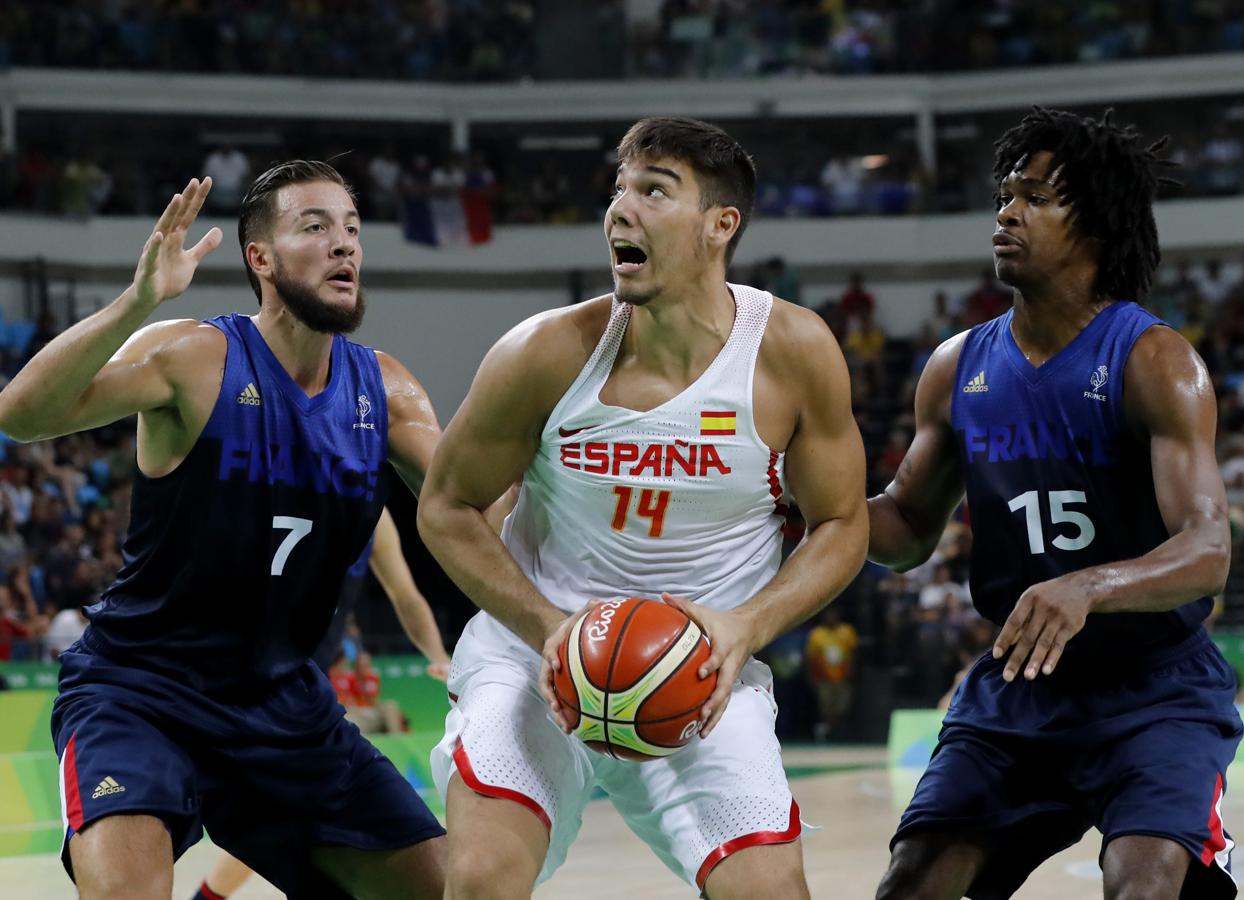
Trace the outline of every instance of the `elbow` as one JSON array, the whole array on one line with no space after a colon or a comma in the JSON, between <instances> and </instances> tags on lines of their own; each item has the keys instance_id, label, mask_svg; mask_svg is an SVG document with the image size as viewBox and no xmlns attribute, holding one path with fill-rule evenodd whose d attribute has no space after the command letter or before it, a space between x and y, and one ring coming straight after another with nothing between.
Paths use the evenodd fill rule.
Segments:
<instances>
[{"instance_id":1,"label":"elbow","mask_svg":"<svg viewBox=\"0 0 1244 900\"><path fill-rule=\"evenodd\" d=\"M1208 585L1205 595L1210 596L1217 596L1225 591L1230 570L1231 554L1230 541L1226 534L1217 540L1209 543L1205 550L1206 559L1205 564L1205 572Z\"/></svg>"}]
</instances>

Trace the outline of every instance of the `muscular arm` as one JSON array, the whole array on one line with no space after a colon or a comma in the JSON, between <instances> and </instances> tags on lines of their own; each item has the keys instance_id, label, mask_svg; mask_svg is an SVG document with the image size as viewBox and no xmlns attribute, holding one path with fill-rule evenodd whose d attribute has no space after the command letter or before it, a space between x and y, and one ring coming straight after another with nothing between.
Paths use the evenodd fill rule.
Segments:
<instances>
[{"instance_id":1,"label":"muscular arm","mask_svg":"<svg viewBox=\"0 0 1244 900\"><path fill-rule=\"evenodd\" d=\"M1223 589L1229 568L1230 542L1225 493L1215 458L1216 401L1205 366L1185 339L1170 329L1158 326L1147 331L1135 344L1124 372L1126 411L1135 430L1149 440L1152 472L1158 505L1170 537L1142 557L1082 569L1029 587L1019 599L995 641L993 654L997 659L1012 651L1002 676L1010 682L1023 667L1025 679L1053 672L1068 641L1084 627L1088 613L1164 612Z\"/></svg>"},{"instance_id":2,"label":"muscular arm","mask_svg":"<svg viewBox=\"0 0 1244 900\"><path fill-rule=\"evenodd\" d=\"M389 598L407 636L420 652L433 663L446 663L448 659L435 619L426 600L417 587L402 553L400 537L390 512L385 508L376 526L372 554L369 562L370 568Z\"/></svg>"},{"instance_id":3,"label":"muscular arm","mask_svg":"<svg viewBox=\"0 0 1244 900\"><path fill-rule=\"evenodd\" d=\"M942 344L931 358L919 380L915 400L916 433L894 480L883 493L868 499L869 536L868 557L874 561L900 571L905 571L927 560L937 546L949 518L964 496L964 484L954 437L948 421L955 374L964 336L959 335Z\"/></svg>"},{"instance_id":4,"label":"muscular arm","mask_svg":"<svg viewBox=\"0 0 1244 900\"><path fill-rule=\"evenodd\" d=\"M749 620L753 637L752 653L796 625L810 617L840 593L862 568L868 541L868 518L864 495L865 467L863 444L851 409L849 376L842 354L832 335L816 316L808 316L810 323L784 355L802 362L795 383L803 393L798 422L786 451L785 464L788 483L808 526L805 538L768 585L738 609Z\"/></svg>"},{"instance_id":5,"label":"muscular arm","mask_svg":"<svg viewBox=\"0 0 1244 900\"><path fill-rule=\"evenodd\" d=\"M549 632L564 619L564 614L548 601L524 575L487 520L484 512L520 479L538 449L540 433L547 415L583 361L561 366L559 357L578 342L555 324L539 319L519 326L495 345L485 358L462 406L447 428L427 476L418 510L418 527L427 546L455 582L477 605L497 618L536 650L541 650ZM560 383L558 372L570 372Z\"/></svg>"},{"instance_id":6,"label":"muscular arm","mask_svg":"<svg viewBox=\"0 0 1244 900\"><path fill-rule=\"evenodd\" d=\"M1076 572L1094 598L1092 612L1155 612L1173 609L1193 600L1220 592L1225 585L1230 559L1230 540L1225 491L1215 457L1216 403L1213 387L1203 362L1184 338L1168 328L1152 328L1137 341L1125 370L1126 398L1129 419L1149 437L1152 472L1158 504L1170 538L1142 557Z\"/></svg>"},{"instance_id":7,"label":"muscular arm","mask_svg":"<svg viewBox=\"0 0 1244 900\"><path fill-rule=\"evenodd\" d=\"M441 433L436 414L424 388L403 365L387 353L377 351L376 355L385 389L388 408L388 442L389 460L403 480L414 494L419 497Z\"/></svg>"},{"instance_id":8,"label":"muscular arm","mask_svg":"<svg viewBox=\"0 0 1244 900\"><path fill-rule=\"evenodd\" d=\"M221 230L213 228L190 250L183 249L185 237L210 189L210 178L201 184L195 179L170 202L145 245L132 283L113 303L57 336L27 363L0 394L0 431L19 441L35 441L109 423L130 414L183 405L178 376L186 373L175 350L192 353L193 347L170 348L172 344L196 331L192 323L158 324L134 334L159 304L178 296L186 289L200 261L221 242ZM200 379L203 370L190 366Z\"/></svg>"}]
</instances>

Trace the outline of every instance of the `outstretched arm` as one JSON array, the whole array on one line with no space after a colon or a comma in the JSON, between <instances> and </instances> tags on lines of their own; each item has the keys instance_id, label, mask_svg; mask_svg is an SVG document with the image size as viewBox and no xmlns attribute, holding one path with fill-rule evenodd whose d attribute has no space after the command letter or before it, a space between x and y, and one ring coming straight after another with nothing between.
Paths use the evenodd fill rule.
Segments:
<instances>
[{"instance_id":1,"label":"outstretched arm","mask_svg":"<svg viewBox=\"0 0 1244 900\"><path fill-rule=\"evenodd\" d=\"M178 404L179 380L167 348L194 328L186 323L161 323L134 334L160 304L180 295L188 286L201 260L219 245L223 233L214 227L193 247L185 249L185 239L211 187L210 179L190 181L184 192L174 196L144 246L132 284L108 306L60 334L30 360L0 394L0 431L18 441L34 441L95 427L135 413Z\"/></svg>"},{"instance_id":2,"label":"outstretched arm","mask_svg":"<svg viewBox=\"0 0 1244 900\"><path fill-rule=\"evenodd\" d=\"M874 561L899 571L905 571L927 560L939 542L950 516L964 497L964 483L954 436L949 425L949 411L954 379L964 335L959 335L942 344L932 356L918 382L915 400L916 433L894 480L883 493L868 499L869 534L868 557Z\"/></svg>"},{"instance_id":3,"label":"outstretched arm","mask_svg":"<svg viewBox=\"0 0 1244 900\"><path fill-rule=\"evenodd\" d=\"M444 647L438 627L427 600L418 589L402 552L400 536L389 510L385 508L382 512L374 533L374 542L369 565L388 597L408 638L429 661L427 673L443 681L447 678L450 660Z\"/></svg>"},{"instance_id":4,"label":"outstretched arm","mask_svg":"<svg viewBox=\"0 0 1244 900\"><path fill-rule=\"evenodd\" d=\"M1139 558L1086 568L1032 586L1022 594L996 640L992 654L997 659L1012 651L1002 676L1009 682L1023 669L1025 679L1053 672L1069 640L1082 629L1089 613L1164 612L1224 589L1230 562L1230 539L1225 492L1214 452L1217 407L1213 387L1203 362L1184 338L1169 328L1153 327L1137 340L1124 372L1128 420L1149 443L1152 474L1158 505L1170 538Z\"/></svg>"}]
</instances>

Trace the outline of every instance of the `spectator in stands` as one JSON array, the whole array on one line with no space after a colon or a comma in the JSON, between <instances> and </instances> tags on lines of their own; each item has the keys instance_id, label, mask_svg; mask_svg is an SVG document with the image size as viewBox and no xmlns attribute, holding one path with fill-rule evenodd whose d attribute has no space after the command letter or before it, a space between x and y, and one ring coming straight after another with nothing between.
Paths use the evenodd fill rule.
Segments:
<instances>
[{"instance_id":1,"label":"spectator in stands","mask_svg":"<svg viewBox=\"0 0 1244 900\"><path fill-rule=\"evenodd\" d=\"M85 219L93 215L104 206L111 192L112 179L96 162L93 157L78 152L69 158L61 170L60 181L60 213L73 218Z\"/></svg>"},{"instance_id":2,"label":"spectator in stands","mask_svg":"<svg viewBox=\"0 0 1244 900\"><path fill-rule=\"evenodd\" d=\"M395 145L388 143L370 159L366 168L366 195L369 205L371 217L379 221L397 221L401 192L402 168Z\"/></svg>"},{"instance_id":3,"label":"spectator in stands","mask_svg":"<svg viewBox=\"0 0 1244 900\"><path fill-rule=\"evenodd\" d=\"M852 319L858 319L866 314L871 316L875 309L875 300L872 294L864 288L864 275L858 271L851 274L848 287L839 299L839 305L843 316L849 324Z\"/></svg>"},{"instance_id":4,"label":"spectator in stands","mask_svg":"<svg viewBox=\"0 0 1244 900\"><path fill-rule=\"evenodd\" d=\"M878 489L883 489L896 475L910 443L909 433L904 428L896 427L891 430L885 447L874 463L872 477L872 482L878 485Z\"/></svg>"},{"instance_id":5,"label":"spectator in stands","mask_svg":"<svg viewBox=\"0 0 1244 900\"><path fill-rule=\"evenodd\" d=\"M932 583L922 588L919 595L918 604L921 609L935 609L944 613L949 610L957 609L961 605L971 601L966 587L952 580L950 565L943 563L936 566Z\"/></svg>"},{"instance_id":6,"label":"spectator in stands","mask_svg":"<svg viewBox=\"0 0 1244 900\"><path fill-rule=\"evenodd\" d=\"M802 305L801 294L801 284L798 272L781 256L774 256L757 266L753 285L770 292L775 296L793 303Z\"/></svg>"},{"instance_id":7,"label":"spectator in stands","mask_svg":"<svg viewBox=\"0 0 1244 900\"><path fill-rule=\"evenodd\" d=\"M981 271L981 280L975 289L964 296L961 303L963 328L969 328L990 320L1004 313L1012 305L1012 291L997 282L993 267Z\"/></svg>"},{"instance_id":8,"label":"spectator in stands","mask_svg":"<svg viewBox=\"0 0 1244 900\"><path fill-rule=\"evenodd\" d=\"M44 653L46 661L55 662L61 653L82 637L88 622L82 607L70 604L62 607L52 619L44 636Z\"/></svg>"},{"instance_id":9,"label":"spectator in stands","mask_svg":"<svg viewBox=\"0 0 1244 900\"><path fill-rule=\"evenodd\" d=\"M872 307L867 307L859 314L847 317L846 327L847 335L843 348L848 362L854 375L860 376L861 385L874 392L884 390L884 371L882 362L886 339L885 331L874 321Z\"/></svg>"},{"instance_id":10,"label":"spectator in stands","mask_svg":"<svg viewBox=\"0 0 1244 900\"><path fill-rule=\"evenodd\" d=\"M381 732L393 734L407 730L404 718L399 705L393 700L381 699L381 679L372 662L371 654L365 651L358 653L355 663L356 704L359 709L356 713L359 717L356 722L366 717L370 729L367 733Z\"/></svg>"},{"instance_id":11,"label":"spectator in stands","mask_svg":"<svg viewBox=\"0 0 1244 900\"><path fill-rule=\"evenodd\" d=\"M1192 281L1199 296L1207 303L1211 310L1218 310L1232 292L1234 285L1227 281L1222 270L1221 260L1215 258L1206 261L1203 271L1192 276Z\"/></svg>"},{"instance_id":12,"label":"spectator in stands","mask_svg":"<svg viewBox=\"0 0 1244 900\"><path fill-rule=\"evenodd\" d=\"M226 141L209 153L202 164L202 175L212 177L212 189L206 202L211 212L218 214L235 214L250 180L251 165L248 156L232 141Z\"/></svg>"},{"instance_id":13,"label":"spectator in stands","mask_svg":"<svg viewBox=\"0 0 1244 900\"><path fill-rule=\"evenodd\" d=\"M858 633L852 625L843 620L838 605L830 604L819 616L817 625L809 632L804 653L807 666L807 676L817 695L818 718L813 727L813 738L818 741L826 740L834 728L850 708L852 696L854 675L853 667L855 651L858 645Z\"/></svg>"}]
</instances>

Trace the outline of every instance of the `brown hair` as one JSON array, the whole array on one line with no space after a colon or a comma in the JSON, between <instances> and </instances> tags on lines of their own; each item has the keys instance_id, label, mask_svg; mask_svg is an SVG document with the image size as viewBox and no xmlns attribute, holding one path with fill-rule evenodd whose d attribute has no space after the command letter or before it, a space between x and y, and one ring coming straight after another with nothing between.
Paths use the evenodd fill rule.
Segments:
<instances>
[{"instance_id":1,"label":"brown hair","mask_svg":"<svg viewBox=\"0 0 1244 900\"><path fill-rule=\"evenodd\" d=\"M631 127L618 145L617 152L619 164L641 159L668 157L687 163L696 173L701 192L701 210L716 206L736 208L740 214L740 223L726 248L726 264L730 263L738 243L750 219L754 204L756 188L756 172L754 162L738 142L718 126L695 119L679 117L650 117L638 121Z\"/></svg>"},{"instance_id":2,"label":"brown hair","mask_svg":"<svg viewBox=\"0 0 1244 900\"><path fill-rule=\"evenodd\" d=\"M321 181L331 182L340 185L355 199L353 189L333 166L325 162L298 159L276 164L257 177L248 190L241 203L238 225L238 235L248 279L257 297L261 299L260 283L245 257L246 248L249 243L270 232L275 214L275 198L278 191L288 185Z\"/></svg>"}]
</instances>

